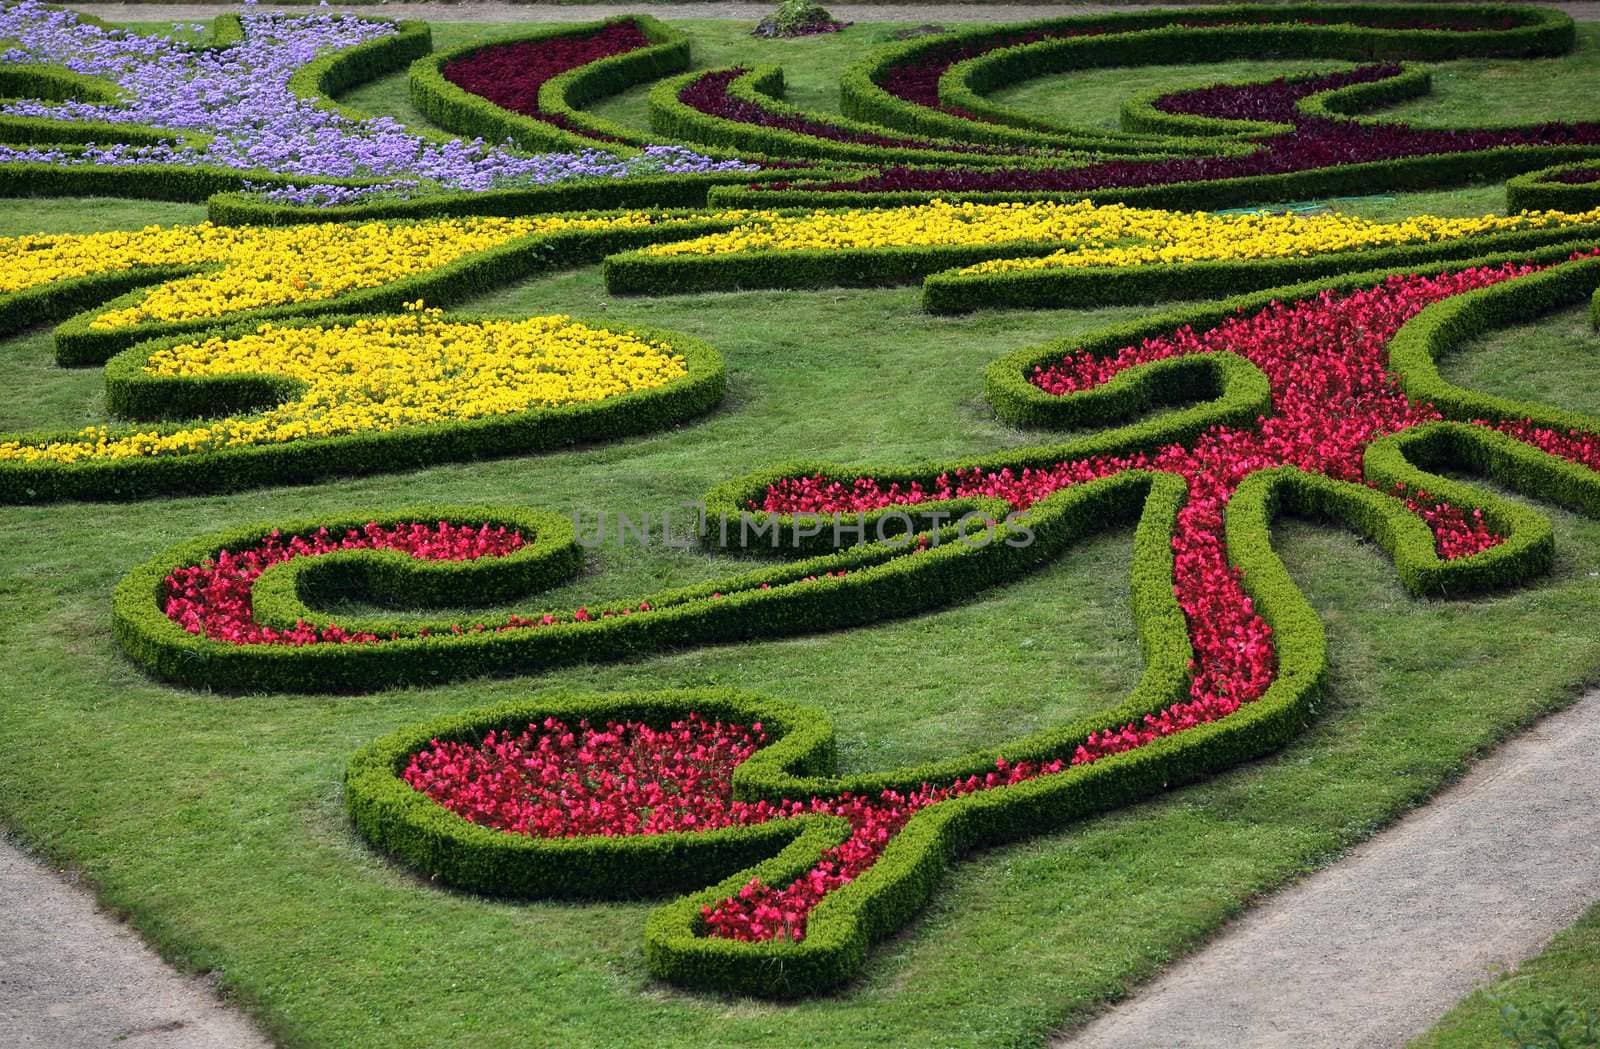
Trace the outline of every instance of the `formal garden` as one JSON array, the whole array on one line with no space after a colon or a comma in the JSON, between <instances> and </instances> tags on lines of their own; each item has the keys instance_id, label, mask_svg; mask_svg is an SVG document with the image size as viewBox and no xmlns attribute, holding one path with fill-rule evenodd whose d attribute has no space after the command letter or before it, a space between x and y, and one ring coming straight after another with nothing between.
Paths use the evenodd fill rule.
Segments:
<instances>
[{"instance_id":1,"label":"formal garden","mask_svg":"<svg viewBox=\"0 0 1600 1049\"><path fill-rule=\"evenodd\" d=\"M1553 7L1412 4L1137 7L1008 23L840 22L791 3L770 23L676 18L670 6L588 22L403 21L308 7L123 24L26 0L0 7L0 325L12 374L0 410L1 620L9 654L0 731L0 824L37 853L80 872L170 962L205 973L283 1046L1038 1046L1070 1035L1298 877L1327 866L1600 680L1600 30ZM1420 1027L1429 1049L1599 1044L1600 909L1517 970Z\"/></svg>"}]
</instances>

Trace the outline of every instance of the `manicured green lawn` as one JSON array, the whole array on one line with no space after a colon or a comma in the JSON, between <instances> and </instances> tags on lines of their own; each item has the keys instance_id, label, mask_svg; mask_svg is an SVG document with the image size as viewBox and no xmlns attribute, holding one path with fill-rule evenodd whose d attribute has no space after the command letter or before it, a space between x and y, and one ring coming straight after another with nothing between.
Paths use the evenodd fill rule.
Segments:
<instances>
[{"instance_id":1,"label":"manicured green lawn","mask_svg":"<svg viewBox=\"0 0 1600 1049\"><path fill-rule=\"evenodd\" d=\"M470 308L516 314L555 312L684 331L712 342L728 360L730 396L714 416L666 434L566 453L223 496L115 505L6 508L0 572L0 632L10 652L0 709L0 821L52 857L76 865L172 959L212 970L289 1046L1037 1046L1053 1028L1082 1018L1206 937L1253 898L1318 865L1428 796L1494 742L1600 680L1600 523L1552 510L1560 552L1550 578L1474 602L1419 602L1404 595L1386 558L1346 533L1291 523L1279 529L1279 548L1328 625L1335 676L1316 727L1279 756L1170 796L958 864L922 917L872 954L860 979L836 996L784 1006L676 991L649 979L640 950L648 902L594 905L495 902L437 890L365 848L345 823L339 781L347 756L366 741L412 721L555 688L608 689L723 684L827 708L848 770L905 764L1004 740L1116 702L1141 669L1128 604L1129 533L1100 535L1033 578L932 615L839 634L676 653L642 662L356 697L216 697L159 686L124 660L109 634L109 593L124 571L179 539L246 521L435 502L523 504L562 511L657 512L697 498L718 480L797 454L865 463L951 457L1038 439L997 423L981 397L982 368L999 353L1138 316L1139 310L999 312L952 319L923 315L914 289L610 299L594 267L523 283L473 302ZM1576 309L1483 339L1446 367L1484 388L1600 412L1600 345ZM100 372L55 369L44 329L4 341L15 378L0 410L0 428L56 428L100 420ZM782 61L798 103L825 108L836 71L887 35L882 26L791 44L758 44L723 24L689 23L701 62ZM539 600L557 608L725 573L734 561L689 550L597 550L585 580ZM127 227L200 218L196 206L31 201L0 213L0 232ZM1503 201L1496 187L1341 204L1375 215L1495 211ZM1593 919L1517 988L1561 996L1593 970ZM1564 115L1568 99L1532 78L1498 90L1521 94L1523 119ZM407 116L401 77L356 91L347 101ZM1472 1000L1450 1030L1493 1034L1493 1017ZM439 47L511 27L436 26ZM1488 1045L1448 1032L1438 1045Z\"/></svg>"}]
</instances>

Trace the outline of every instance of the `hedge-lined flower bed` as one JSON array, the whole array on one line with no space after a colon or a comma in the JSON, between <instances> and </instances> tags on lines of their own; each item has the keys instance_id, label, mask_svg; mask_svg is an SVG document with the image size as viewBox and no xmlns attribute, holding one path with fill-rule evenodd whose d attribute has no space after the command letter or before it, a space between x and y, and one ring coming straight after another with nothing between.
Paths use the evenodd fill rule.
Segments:
<instances>
[{"instance_id":1,"label":"hedge-lined flower bed","mask_svg":"<svg viewBox=\"0 0 1600 1049\"><path fill-rule=\"evenodd\" d=\"M1489 151L1539 148L1600 149L1600 123L1548 123L1522 128L1471 130L1424 129L1397 124L1301 119L1293 133L1264 141L1259 149L1242 156L1184 157L1156 160L1115 160L1075 167L949 168L890 166L877 175L816 184L815 189L824 192L890 192L955 193L1016 191L1085 193L1098 190L1167 186L1247 179L1374 165L1409 158L1456 155L1465 157ZM788 188L790 182L769 183L775 189Z\"/></svg>"},{"instance_id":2,"label":"hedge-lined flower bed","mask_svg":"<svg viewBox=\"0 0 1600 1049\"><path fill-rule=\"evenodd\" d=\"M91 426L75 433L0 434L0 502L33 502L64 498L129 498L297 481L555 449L579 443L654 432L704 413L721 401L726 386L723 362L711 347L678 334L616 330L559 315L516 319L451 318L417 301L408 313L235 327L203 339L167 338L137 345L114 358L107 367L107 402L112 411L130 419L159 420L155 425Z\"/></svg>"},{"instance_id":3,"label":"hedge-lined flower bed","mask_svg":"<svg viewBox=\"0 0 1600 1049\"><path fill-rule=\"evenodd\" d=\"M99 138L93 148L71 150L43 145L0 146L0 164L106 168L197 168L296 177L303 185L267 188L279 202L342 203L372 195L431 188L480 190L659 171L711 171L727 165L682 149L627 158L585 150L529 156L475 141L439 142L415 135L390 117L356 117L314 95L297 93L320 85L295 83L298 72L319 58L399 40L408 31L390 22L333 14L241 14L239 37L223 46L197 48L165 38L128 32L31 0L0 7L0 39L15 40L7 60L52 63L111 81L122 97L114 101L11 101L0 107L0 116L97 127L129 124L195 134L201 138L119 146L116 138ZM430 45L425 27L417 26L410 42L374 59L386 64L425 55ZM327 179L366 179L369 186L326 184Z\"/></svg>"},{"instance_id":4,"label":"hedge-lined flower bed","mask_svg":"<svg viewBox=\"0 0 1600 1049\"><path fill-rule=\"evenodd\" d=\"M420 562L391 550L334 548L436 519L482 537L511 526L546 559L540 570L508 575L492 593L510 601L572 576L580 564L570 523L520 523L488 512L426 512L252 528L186 543L126 577L115 598L116 635L134 658L161 675L228 689L354 689L632 655L673 646L833 629L936 606L1035 570L1082 536L1137 517L1133 596L1147 667L1137 692L1117 707L999 748L928 765L841 778L829 776L830 735L813 713L761 706L716 693L578 700L465 715L382 739L352 761L346 792L356 825L377 844L444 883L496 894L621 895L708 885L656 911L645 928L651 971L677 983L772 995L815 994L851 977L872 943L901 927L927 899L948 859L966 848L1018 838L1269 752L1301 731L1326 670L1321 629L1270 549L1269 523L1279 510L1339 519L1387 549L1412 592L1457 594L1512 584L1547 568L1553 555L1549 522L1523 506L1425 471L1465 463L1509 485L1600 515L1600 422L1457 391L1431 373L1431 360L1460 340L1590 295L1600 278L1600 259L1545 252L1534 258L1436 266L1421 274L1359 275L1187 311L1003 361L1015 385L1092 417L1113 393L1133 392L1148 406L1215 393L1217 398L1066 445L1010 450L986 460L906 471L783 466L732 482L707 499L713 513L733 500L790 538L818 512L917 511L920 532L640 599L479 619L358 616L334 622L316 608L332 595L397 599ZM452 593L485 592L475 574L528 555L477 540L475 561L427 563L436 578L413 605L450 605ZM930 511L972 508L993 542L968 545ZM1219 367L1215 389L1195 388L1193 366Z\"/></svg>"},{"instance_id":5,"label":"hedge-lined flower bed","mask_svg":"<svg viewBox=\"0 0 1600 1049\"><path fill-rule=\"evenodd\" d=\"M93 426L74 439L34 443L0 439L0 462L68 464L149 456L194 455L232 448L391 431L524 413L655 389L688 375L687 362L666 344L579 323L560 315L511 321L453 321L419 304L411 316L371 316L332 326L262 326L252 334L169 345L151 350L117 369L109 399L123 413L173 415L163 382L205 390L210 379L255 375L293 394L259 414L194 423L175 429L119 431ZM206 407L204 395L192 397L195 408Z\"/></svg>"},{"instance_id":6,"label":"hedge-lined flower bed","mask_svg":"<svg viewBox=\"0 0 1600 1049\"><path fill-rule=\"evenodd\" d=\"M779 67L733 68L687 74L661 82L650 94L651 124L656 131L701 145L733 149L749 154L782 157L801 157L857 163L908 162L1004 163L1007 154L1013 159L1036 150L894 134L881 127L801 110L778 101L785 85ZM1055 163L1075 159L1068 154L1056 153Z\"/></svg>"},{"instance_id":7,"label":"hedge-lined flower bed","mask_svg":"<svg viewBox=\"0 0 1600 1049\"><path fill-rule=\"evenodd\" d=\"M1557 166L1510 178L1506 185L1508 210L1551 210L1574 211L1600 206L1600 163L1591 162Z\"/></svg>"},{"instance_id":8,"label":"hedge-lined flower bed","mask_svg":"<svg viewBox=\"0 0 1600 1049\"><path fill-rule=\"evenodd\" d=\"M1295 274L1294 266L1324 266L1324 272L1383 264L1388 252L1424 257L1460 251L1475 255L1500 240L1546 241L1586 232L1600 223L1600 210L1581 214L1547 213L1455 219L1421 216L1387 224L1339 214L1299 215L1188 213L1087 202L950 203L937 200L924 205L815 211L793 214L755 212L732 229L655 245L606 259L606 285L612 292L657 294L720 289L853 284L890 285L929 277L929 308L952 311L969 298L999 305L1059 305L1048 301L1030 302L1026 286L1034 277L1085 270L1085 283L1110 287L1157 280L1161 291L1144 298L1189 297L1183 286L1198 264L1258 270L1255 281L1223 287L1264 286L1318 273Z\"/></svg>"},{"instance_id":9,"label":"hedge-lined flower bed","mask_svg":"<svg viewBox=\"0 0 1600 1049\"><path fill-rule=\"evenodd\" d=\"M539 90L546 82L560 74L610 56L622 54L648 46L650 42L634 22L621 19L584 32L486 46L446 62L441 69L447 80L510 111L544 120L570 131L583 131L591 137L614 141L608 137L576 127L560 113L544 113L539 106Z\"/></svg>"},{"instance_id":10,"label":"hedge-lined flower bed","mask_svg":"<svg viewBox=\"0 0 1600 1049\"><path fill-rule=\"evenodd\" d=\"M416 559L439 561L471 561L485 557L507 557L526 546L523 532L502 524L460 525L444 519L435 523L410 522L391 525L368 522L363 528L347 528L341 536L323 528L307 536L270 534L257 546L239 551L221 551L213 562L178 569L166 579L165 614L187 629L233 643L307 644L376 641L374 635L345 632L334 623L316 629L300 623L284 631L257 625L251 619L251 586L267 568L301 557L318 557L341 551L366 550L395 551Z\"/></svg>"},{"instance_id":11,"label":"hedge-lined flower bed","mask_svg":"<svg viewBox=\"0 0 1600 1049\"><path fill-rule=\"evenodd\" d=\"M1564 255L1547 248L1542 262L1434 266L1430 275L1393 277L1374 285L1345 277L1343 293L1300 291L1285 305L1270 294L1251 297L1247 314L1212 307L1192 315L1213 318L1202 328L1153 328L1140 337L1075 354L1058 351L1021 369L1010 357L995 366L1011 378L991 379L991 396L1007 417L1054 411L1053 425L1068 427L1124 419L1135 407L1196 396L1194 363L1208 367L1237 359L1208 384L1219 399L1057 449L1023 449L980 463L906 474L840 476L827 471L781 471L732 504L720 490L709 499L713 511L776 516L787 544L790 515L833 512L875 514L890 507L975 508L998 521L1008 510L1036 515L1057 496L1095 486L1122 473L1171 472L1187 478L1191 497L1181 520L1198 537L1216 524L1229 493L1247 474L1286 465L1347 481L1365 480L1397 494L1436 527L1430 556L1488 552L1515 528L1517 514L1499 509L1480 517L1442 493L1465 490L1416 471L1372 474L1367 449L1410 431L1425 430L1448 414L1402 392L1385 365L1384 350L1431 303L1472 303L1477 289L1516 289L1538 280L1580 281L1600 263L1584 260L1544 269ZM493 657L509 666L634 650L679 637L761 636L838 623L847 611L828 596L892 583L898 572L1012 571L958 567L1011 556L995 549L942 549L925 538L920 548L881 542L679 591L556 616L559 631L519 655L508 648ZM1580 419L1563 428L1534 408L1502 411L1506 423L1596 432ZM1220 561L1200 559L1190 567L1210 574L1193 589L1196 602L1219 586ZM429 633L481 627L493 631L509 621L496 619L428 624ZM402 649L421 639L415 623L367 631L384 637L398 631ZM996 527L1044 530L1049 513ZM1483 407L1460 407L1456 418L1486 418ZM472 664L472 654L439 652L435 656ZM225 660L215 652L197 665L219 669ZM1500 506L1492 497L1473 495L1474 506ZM247 666L253 646L235 646ZM858 613L871 617L871 603L864 599ZM541 626L545 613L521 619ZM162 659L164 673L183 667Z\"/></svg>"},{"instance_id":12,"label":"hedge-lined flower bed","mask_svg":"<svg viewBox=\"0 0 1600 1049\"><path fill-rule=\"evenodd\" d=\"M610 251L725 228L747 218L749 212L691 213L627 211L503 218L491 216L351 224L301 224L283 227L221 227L210 224L110 233L39 235L0 239L0 330L14 330L87 307L56 330L57 360L64 364L99 363L139 339L207 330L217 324L327 313L339 308L395 309L419 297L443 302L500 286L541 269L597 261ZM136 288L100 307L95 305L131 287Z\"/></svg>"},{"instance_id":13,"label":"hedge-lined flower bed","mask_svg":"<svg viewBox=\"0 0 1600 1049\"><path fill-rule=\"evenodd\" d=\"M1058 125L992 102L986 93L1027 78L1082 68L1191 61L1194 54L1246 58L1267 54L1356 59L1413 57L1425 59L1550 54L1572 45L1572 22L1561 14L1528 9L1443 6L1425 8L1293 4L1267 8L1241 5L1193 9L1183 12L1128 12L1047 20L1000 27L976 27L883 49L847 72L842 81L842 106L849 115L908 130L985 141L1095 148L1122 154L1196 151L1196 143L1169 136L1130 135Z\"/></svg>"},{"instance_id":14,"label":"hedge-lined flower bed","mask_svg":"<svg viewBox=\"0 0 1600 1049\"><path fill-rule=\"evenodd\" d=\"M1261 85L1222 85L1155 99L1140 112L1165 119L1125 120L1131 131L1121 133L1055 127L989 102L984 94L1019 79L1084 68L1189 61L1196 52L1241 59L1266 54L1350 60L1556 54L1571 47L1574 28L1563 15L1531 9L1341 7L1295 5L1267 10L1240 7L1203 9L1176 19L1169 13L1133 13L1042 22L967 32L887 49L847 73L842 84L845 113L907 131L979 142L1095 151L1108 159L1077 166L1022 161L1012 166L891 163L876 173L817 182L773 181L753 187L789 204L818 204L831 195L842 204L881 194L894 203L935 194L1074 193L1176 206L1228 206L1260 200L1351 192L1356 188L1429 188L1600 153L1600 124L1554 122L1523 128L1450 130L1350 119L1345 113L1427 91L1427 79L1390 62L1323 77L1282 79Z\"/></svg>"}]
</instances>

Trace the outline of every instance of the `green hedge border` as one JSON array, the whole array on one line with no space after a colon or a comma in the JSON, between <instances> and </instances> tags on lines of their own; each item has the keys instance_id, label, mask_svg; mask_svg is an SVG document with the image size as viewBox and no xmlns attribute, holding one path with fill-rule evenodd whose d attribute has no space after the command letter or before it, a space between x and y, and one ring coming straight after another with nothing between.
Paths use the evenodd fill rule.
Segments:
<instances>
[{"instance_id":1,"label":"green hedge border","mask_svg":"<svg viewBox=\"0 0 1600 1049\"><path fill-rule=\"evenodd\" d=\"M992 259L1044 255L1068 246L1059 241L1016 241L978 245L730 252L707 255L650 255L641 250L610 255L602 263L607 291L615 295L668 295L694 292L839 287L886 287L914 283L936 272Z\"/></svg>"},{"instance_id":2,"label":"green hedge border","mask_svg":"<svg viewBox=\"0 0 1600 1049\"><path fill-rule=\"evenodd\" d=\"M1512 251L1535 251L1542 260L1557 257L1551 246L1570 252L1600 246L1600 222L1539 229L1513 230L1451 240L1420 242L1307 256L1135 266L1066 268L971 274L950 270L932 274L923 283L922 307L934 314L959 314L985 309L1036 308L1080 308L1217 298L1362 270L1389 269Z\"/></svg>"},{"instance_id":3,"label":"green hedge border","mask_svg":"<svg viewBox=\"0 0 1600 1049\"><path fill-rule=\"evenodd\" d=\"M370 119L371 113L337 102L336 96L385 76L406 70L413 62L432 52L431 30L426 22L409 20L394 22L397 34L371 40L353 47L320 55L294 72L288 82L288 91L322 108L355 121Z\"/></svg>"},{"instance_id":4,"label":"green hedge border","mask_svg":"<svg viewBox=\"0 0 1600 1049\"><path fill-rule=\"evenodd\" d=\"M122 500L234 490L265 485L312 483L332 477L405 470L448 463L539 452L657 432L712 411L724 398L727 377L722 359L708 344L679 334L648 329L620 329L612 323L611 329L663 342L686 360L687 374L662 385L593 401L393 430L221 449L202 453L84 461L71 464L0 462L0 505L79 499ZM200 377L154 377L143 370L152 353L195 337L172 336L143 342L117 355L106 366L107 405L111 412L132 420L182 420L142 428L159 434L186 430L199 418L258 411L299 395L304 384L281 375L249 373ZM334 315L293 320L279 327L331 326L358 322L364 316ZM75 432L4 434L4 439L32 443L75 438ZM207 329L205 335L233 339L256 331L257 322ZM447 316L445 320L472 321L494 318Z\"/></svg>"},{"instance_id":5,"label":"green hedge border","mask_svg":"<svg viewBox=\"0 0 1600 1049\"><path fill-rule=\"evenodd\" d=\"M173 569L234 542L231 534L197 541L165 553L126 578L115 603L116 634L132 657L160 678L221 691L363 690L484 675L519 673L582 661L627 658L676 646L788 636L878 622L943 606L951 599L1025 576L1085 535L1138 513L1152 476L1126 474L1059 492L1021 514L1006 516L1004 505L971 500L967 506L998 520L988 545L960 543L960 526L908 520L898 529L936 527L940 544L909 557L905 534L835 550L817 541L817 516L749 513L749 521L782 548L825 553L647 597L654 611L624 616L637 602L592 609L595 620L516 631L406 638L378 645L230 646L190 636L163 616L151 590ZM1386 525L1422 536L1401 576L1419 594L1472 585L1464 579L1505 581L1548 562L1549 525L1536 515L1488 492L1426 473L1411 457L1433 463L1444 440L1462 464L1481 468L1503 482L1543 495L1551 478L1562 477L1561 505L1600 510L1600 476L1484 429L1442 422L1380 441L1368 454L1368 474L1387 486L1400 481L1479 508L1509 541L1459 562L1439 563L1424 525ZM1247 423L1260 414L1266 380L1249 364L1202 359L1143 370L1135 380L1151 387L1137 394L1102 389L1077 395L1083 407L1052 422L1109 421L1174 397L1196 368L1215 368L1214 399L1066 443L1015 449L962 462L893 467L846 467L815 463L785 463L720 485L707 496L708 518L740 513L774 478L810 474L849 478L864 470L883 481L924 482L955 468L1020 468L1076 458L1141 450L1191 438L1216 423ZM1447 383L1430 381L1405 348L1425 330L1428 352L1587 296L1600 281L1600 261L1588 258L1435 305L1411 321L1395 339L1394 365L1448 416L1484 417L1477 401L1452 401ZM1324 287L1307 284L1167 314L1108 332L1105 339L1126 340L1215 321L1235 311ZM324 618L286 590L257 604L263 622L285 625ZM1553 425L1600 430L1600 420L1510 404L1503 411ZM378 617L339 624L380 634L420 629L418 621ZM1340 287L1383 279L1382 272L1345 278ZM713 527L705 541L726 545Z\"/></svg>"},{"instance_id":6,"label":"green hedge border","mask_svg":"<svg viewBox=\"0 0 1600 1049\"><path fill-rule=\"evenodd\" d=\"M735 151L741 155L760 155L860 163L960 163L976 167L1030 162L1026 155L987 155L959 150L960 142L927 138L927 148L894 147L842 142L775 127L768 127L702 112L681 101L681 92L703 77L728 70L695 70L660 82L649 92L650 124L658 133L699 145ZM730 95L774 113L826 123L860 134L909 138L908 134L839 116L810 113L783 103L784 79L781 66L761 65L742 70L727 86ZM1056 163L1074 159L1069 156L1057 156Z\"/></svg>"},{"instance_id":7,"label":"green hedge border","mask_svg":"<svg viewBox=\"0 0 1600 1049\"><path fill-rule=\"evenodd\" d=\"M1600 162L1559 165L1516 176L1506 182L1508 212L1548 210L1570 212L1579 212L1600 207L1600 179L1587 183L1569 183L1556 180L1552 176L1574 171L1600 171Z\"/></svg>"},{"instance_id":8,"label":"green hedge border","mask_svg":"<svg viewBox=\"0 0 1600 1049\"><path fill-rule=\"evenodd\" d=\"M158 322L108 329L92 329L92 321L106 310L132 306L143 300L145 286L183 275L213 271L226 264L134 268L38 286L0 297L0 332L72 314L55 330L56 360L64 366L100 364L134 343L174 335L196 335L224 325L364 311L393 311L420 297L437 306L460 301L545 270L594 263L620 250L728 229L737 223L669 209L654 213L659 221L644 227L535 233L385 285L360 289L325 299L274 306L185 321ZM605 213L585 212L582 217L604 217ZM139 289L107 299L125 288Z\"/></svg>"},{"instance_id":9,"label":"green hedge border","mask_svg":"<svg viewBox=\"0 0 1600 1049\"><path fill-rule=\"evenodd\" d=\"M934 314L955 314L981 309L1030 308L1079 308L1219 297L1351 271L1484 255L1491 252L1566 244L1573 248L1600 243L1600 223L1525 230L1310 256L1141 266L1064 268L964 275L958 270L983 261L1048 255L1071 247L1066 241L1018 241L988 244L792 250L733 251L714 254L655 255L644 249L609 255L602 265L608 292L618 295L665 295L715 291L836 287L887 287L923 281L923 307Z\"/></svg>"},{"instance_id":10,"label":"green hedge border","mask_svg":"<svg viewBox=\"0 0 1600 1049\"><path fill-rule=\"evenodd\" d=\"M841 81L841 107L847 115L880 124L945 137L1073 148L1097 138L1135 152L1193 146L1182 139L1167 141L1059 127L988 101L984 93L1033 77L1092 67L1148 64L1154 54L1168 61L1189 62L1224 55L1252 56L1266 53L1305 52L1298 57L1435 59L1558 54L1570 50L1576 35L1571 18L1559 12L1535 8L1470 5L1416 6L1299 4L1295 5L1240 5L1113 13L973 28L963 32L916 40L875 52L847 71ZM1101 35L1061 38L995 50L953 65L940 80L940 101L988 119L971 120L901 100L880 87L876 80L888 66L959 41L975 41L1005 33L1077 25L1111 26L1113 31ZM1526 23L1510 31L1489 29L1472 33L1379 28L1369 25L1304 26L1260 24L1195 28L1169 26L1172 19L1266 18L1275 22L1345 13L1378 23L1417 16L1420 11L1430 18L1519 17Z\"/></svg>"},{"instance_id":11,"label":"green hedge border","mask_svg":"<svg viewBox=\"0 0 1600 1049\"><path fill-rule=\"evenodd\" d=\"M327 208L271 203L249 193L218 193L208 200L208 219L219 225L281 225L417 218L489 216L515 217L571 211L673 208L706 208L709 192L716 187L745 185L761 174L757 172L713 172L701 174L632 176L620 179L576 179L528 188L430 194L408 200L388 200ZM802 169L791 173L798 178L836 177L839 173L825 169Z\"/></svg>"}]
</instances>

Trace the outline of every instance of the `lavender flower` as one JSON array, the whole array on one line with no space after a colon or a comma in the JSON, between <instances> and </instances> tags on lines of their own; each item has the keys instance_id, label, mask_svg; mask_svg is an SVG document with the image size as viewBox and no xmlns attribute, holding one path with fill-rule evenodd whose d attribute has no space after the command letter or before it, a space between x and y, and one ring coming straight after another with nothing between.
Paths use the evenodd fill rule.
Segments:
<instances>
[{"instance_id":1,"label":"lavender flower","mask_svg":"<svg viewBox=\"0 0 1600 1049\"><path fill-rule=\"evenodd\" d=\"M354 120L289 92L290 75L318 55L395 34L395 26L327 12L293 15L256 13L248 7L242 18L244 41L226 49L199 49L183 42L82 23L71 11L49 9L36 0L0 6L0 37L17 43L0 55L0 63L54 63L116 82L126 97L118 103L16 101L0 106L3 114L77 122L135 123L211 136L192 145L176 139L151 145L98 144L80 149L0 146L0 161L74 165L123 166L140 164L205 165L275 173L307 180L307 184L268 191L274 201L328 205L353 203L368 196L537 185L577 178L622 178L637 174L756 170L740 161L716 161L680 147L656 146L624 159L602 151L529 155L479 140L439 142L417 136L389 116ZM367 187L336 186L315 180L358 177L383 181Z\"/></svg>"}]
</instances>

